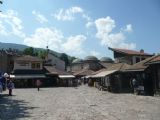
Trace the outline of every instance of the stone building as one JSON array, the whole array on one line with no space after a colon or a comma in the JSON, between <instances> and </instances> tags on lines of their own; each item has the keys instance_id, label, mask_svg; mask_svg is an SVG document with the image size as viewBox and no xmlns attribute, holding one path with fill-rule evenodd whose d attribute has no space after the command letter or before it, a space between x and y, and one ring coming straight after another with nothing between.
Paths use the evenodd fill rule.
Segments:
<instances>
[{"instance_id":1,"label":"stone building","mask_svg":"<svg viewBox=\"0 0 160 120\"><path fill-rule=\"evenodd\" d=\"M159 66L160 62L160 56L158 55L157 55L146 59L131 66L129 68L125 70L126 72L131 74L138 82L138 85L144 88L143 91L144 89L144 94L147 95L153 95L159 92L160 90L160 64Z\"/></svg>"},{"instance_id":2,"label":"stone building","mask_svg":"<svg viewBox=\"0 0 160 120\"><path fill-rule=\"evenodd\" d=\"M62 60L56 57L51 53L48 53L47 58L47 60L48 58L47 63L53 66L56 66L54 67L60 70L65 70L65 62Z\"/></svg>"},{"instance_id":3,"label":"stone building","mask_svg":"<svg viewBox=\"0 0 160 120\"><path fill-rule=\"evenodd\" d=\"M74 59L70 67L69 65L70 68L70 71L75 72L79 71L83 69L83 60L81 59L75 59L75 61Z\"/></svg>"},{"instance_id":4,"label":"stone building","mask_svg":"<svg viewBox=\"0 0 160 120\"><path fill-rule=\"evenodd\" d=\"M14 68L11 75L10 76L13 80L14 78L15 86L16 87L36 87L35 83L37 79L39 79L43 82L44 79L46 78L43 70L43 63L42 59L28 55L23 55L25 56L18 57L14 59Z\"/></svg>"},{"instance_id":5,"label":"stone building","mask_svg":"<svg viewBox=\"0 0 160 120\"><path fill-rule=\"evenodd\" d=\"M5 50L0 50L0 71L4 73L6 72L9 73L13 70L14 64L14 57L18 55L15 53L16 52Z\"/></svg>"},{"instance_id":6,"label":"stone building","mask_svg":"<svg viewBox=\"0 0 160 120\"><path fill-rule=\"evenodd\" d=\"M158 55L153 58L153 59L146 63L146 65L149 65L149 69L150 69L153 82L153 87L155 96L156 95L160 95L160 55Z\"/></svg>"},{"instance_id":7,"label":"stone building","mask_svg":"<svg viewBox=\"0 0 160 120\"><path fill-rule=\"evenodd\" d=\"M107 68L113 64L114 62L111 58L107 57L102 57L100 60L100 64L106 68Z\"/></svg>"},{"instance_id":8,"label":"stone building","mask_svg":"<svg viewBox=\"0 0 160 120\"><path fill-rule=\"evenodd\" d=\"M144 50L137 51L125 49L113 48L109 48L111 47L107 48L112 51L113 51L114 57L116 63L120 62L129 64L131 65L141 61L154 55L146 53L145 54Z\"/></svg>"},{"instance_id":9,"label":"stone building","mask_svg":"<svg viewBox=\"0 0 160 120\"><path fill-rule=\"evenodd\" d=\"M102 65L100 64L98 59L94 56L88 56L84 58L83 66L84 70L86 68L96 71L102 68Z\"/></svg>"},{"instance_id":10,"label":"stone building","mask_svg":"<svg viewBox=\"0 0 160 120\"><path fill-rule=\"evenodd\" d=\"M113 92L130 92L130 81L127 79L129 78L128 74L124 73L124 70L128 68L131 65L129 65L125 63L114 63L112 64L108 67L105 69L101 69L103 70L98 71L92 76L91 77L92 81L95 82L95 86L101 89L106 90Z\"/></svg>"},{"instance_id":11,"label":"stone building","mask_svg":"<svg viewBox=\"0 0 160 120\"><path fill-rule=\"evenodd\" d=\"M73 73L66 72L66 71L55 68L55 66L44 66L45 73L47 78L45 81L46 81L46 86L60 86L67 87L74 86L76 85L76 81L73 79L76 77L71 74Z\"/></svg>"},{"instance_id":12,"label":"stone building","mask_svg":"<svg viewBox=\"0 0 160 120\"><path fill-rule=\"evenodd\" d=\"M95 71L99 70L103 68L105 68L112 64L114 61L110 58L106 57L102 57L99 61L95 56L86 56L83 60L81 59L76 59L72 62L71 66L68 66L71 68L69 68L72 73L81 73L83 71L90 70Z\"/></svg>"}]
</instances>

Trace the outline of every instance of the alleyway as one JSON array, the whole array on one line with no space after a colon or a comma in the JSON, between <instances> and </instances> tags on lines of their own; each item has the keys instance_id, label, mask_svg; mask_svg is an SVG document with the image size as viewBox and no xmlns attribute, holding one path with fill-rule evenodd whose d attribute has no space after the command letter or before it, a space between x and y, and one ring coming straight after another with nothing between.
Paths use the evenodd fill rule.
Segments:
<instances>
[{"instance_id":1,"label":"alleyway","mask_svg":"<svg viewBox=\"0 0 160 120\"><path fill-rule=\"evenodd\" d=\"M114 94L102 91L99 91L95 88L91 88L87 86L82 86L75 88L65 88L61 87L57 88L42 88L38 93L37 89L15 89L12 97L6 95L8 91L4 92L0 97L0 120L9 120L13 119L24 120L160 120L160 97L138 96L130 94Z\"/></svg>"}]
</instances>

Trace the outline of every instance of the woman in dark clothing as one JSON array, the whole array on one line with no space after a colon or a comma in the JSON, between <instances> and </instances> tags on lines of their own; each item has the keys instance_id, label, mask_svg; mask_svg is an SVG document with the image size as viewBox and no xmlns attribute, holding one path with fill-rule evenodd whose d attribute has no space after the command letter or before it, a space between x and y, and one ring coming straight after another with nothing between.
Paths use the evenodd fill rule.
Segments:
<instances>
[{"instance_id":1,"label":"woman in dark clothing","mask_svg":"<svg viewBox=\"0 0 160 120\"><path fill-rule=\"evenodd\" d=\"M12 89L14 88L14 84L10 78L7 83L7 87L9 91L9 96L12 96Z\"/></svg>"}]
</instances>

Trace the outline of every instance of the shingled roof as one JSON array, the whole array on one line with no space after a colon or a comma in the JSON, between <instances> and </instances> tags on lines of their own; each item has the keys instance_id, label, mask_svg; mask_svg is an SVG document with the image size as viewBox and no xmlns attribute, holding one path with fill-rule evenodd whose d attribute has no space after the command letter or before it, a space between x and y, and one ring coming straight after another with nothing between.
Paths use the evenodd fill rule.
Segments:
<instances>
[{"instance_id":1,"label":"shingled roof","mask_svg":"<svg viewBox=\"0 0 160 120\"><path fill-rule=\"evenodd\" d=\"M148 69L149 64L148 66L149 63L158 59L160 59L159 56L154 56L150 57L144 60L133 65L126 69L124 70L127 71L144 71L147 67Z\"/></svg>"},{"instance_id":2,"label":"shingled roof","mask_svg":"<svg viewBox=\"0 0 160 120\"><path fill-rule=\"evenodd\" d=\"M101 65L105 68L107 68L113 65L115 63L108 63L100 62Z\"/></svg>"},{"instance_id":3,"label":"shingled roof","mask_svg":"<svg viewBox=\"0 0 160 120\"><path fill-rule=\"evenodd\" d=\"M44 66L44 67L48 72L48 74L57 75L71 75L71 73L57 69L53 66Z\"/></svg>"},{"instance_id":4,"label":"shingled roof","mask_svg":"<svg viewBox=\"0 0 160 120\"><path fill-rule=\"evenodd\" d=\"M125 63L116 63L112 64L109 68L108 66L107 70L111 70L124 71L124 70L130 68L128 67L132 66Z\"/></svg>"},{"instance_id":5,"label":"shingled roof","mask_svg":"<svg viewBox=\"0 0 160 120\"><path fill-rule=\"evenodd\" d=\"M125 54L130 55L135 55L148 56L154 56L151 54L142 52L133 50L124 49L114 48L110 48L109 46L108 50L109 49L116 52Z\"/></svg>"},{"instance_id":6,"label":"shingled roof","mask_svg":"<svg viewBox=\"0 0 160 120\"><path fill-rule=\"evenodd\" d=\"M80 71L74 73L75 76L84 76L91 75L96 71L94 71L90 69L84 69Z\"/></svg>"},{"instance_id":7,"label":"shingled roof","mask_svg":"<svg viewBox=\"0 0 160 120\"><path fill-rule=\"evenodd\" d=\"M40 58L28 55L23 55L25 56L18 57L14 60L19 61L31 61L38 62L43 60Z\"/></svg>"},{"instance_id":8,"label":"shingled roof","mask_svg":"<svg viewBox=\"0 0 160 120\"><path fill-rule=\"evenodd\" d=\"M160 55L157 55L157 56L153 58L153 59L146 63L147 64L156 64L160 63Z\"/></svg>"},{"instance_id":9,"label":"shingled roof","mask_svg":"<svg viewBox=\"0 0 160 120\"><path fill-rule=\"evenodd\" d=\"M112 74L116 72L120 72L121 71L122 72L130 66L131 65L129 65L125 63L115 63L113 64L106 69L102 69L96 72L92 75L93 78L97 78L106 76L110 74Z\"/></svg>"}]
</instances>

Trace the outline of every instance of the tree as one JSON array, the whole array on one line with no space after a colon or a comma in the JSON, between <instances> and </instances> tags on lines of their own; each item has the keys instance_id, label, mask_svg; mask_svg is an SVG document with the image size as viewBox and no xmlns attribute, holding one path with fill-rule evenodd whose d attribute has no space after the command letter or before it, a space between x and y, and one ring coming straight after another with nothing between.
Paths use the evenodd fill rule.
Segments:
<instances>
[{"instance_id":1,"label":"tree","mask_svg":"<svg viewBox=\"0 0 160 120\"><path fill-rule=\"evenodd\" d=\"M44 60L45 59L47 55L47 51L45 50L41 51L39 51L38 54L38 56Z\"/></svg>"},{"instance_id":2,"label":"tree","mask_svg":"<svg viewBox=\"0 0 160 120\"><path fill-rule=\"evenodd\" d=\"M69 64L72 64L73 60L77 59L75 58L77 57L70 57L69 62Z\"/></svg>"},{"instance_id":3,"label":"tree","mask_svg":"<svg viewBox=\"0 0 160 120\"><path fill-rule=\"evenodd\" d=\"M33 47L28 47L30 48L25 48L23 52L23 54L28 55L35 56Z\"/></svg>"}]
</instances>

